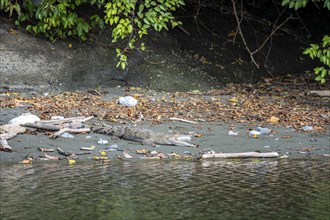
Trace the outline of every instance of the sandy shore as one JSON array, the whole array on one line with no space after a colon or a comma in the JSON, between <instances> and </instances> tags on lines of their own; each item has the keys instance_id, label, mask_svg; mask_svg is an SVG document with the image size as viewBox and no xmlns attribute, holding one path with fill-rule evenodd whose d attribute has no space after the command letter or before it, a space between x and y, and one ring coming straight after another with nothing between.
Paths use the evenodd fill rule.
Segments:
<instances>
[{"instance_id":1,"label":"sandy shore","mask_svg":"<svg viewBox=\"0 0 330 220\"><path fill-rule=\"evenodd\" d=\"M184 134L197 133L199 137L193 136L191 142L198 145L198 147L185 147L161 145L154 147L131 141L120 139L114 139L110 136L93 133L87 134L75 134L73 138L69 138L59 137L55 139L51 139L43 132L37 132L33 134L20 134L8 141L10 146L13 148L13 152L0 152L0 161L20 161L27 157L32 157L36 160L43 160L45 154L37 148L51 148L55 151L46 154L53 156L62 156L55 150L59 147L65 151L77 154L88 152L80 150L81 147L88 147L95 146L95 149L88 154L84 155L78 155L77 161L82 160L93 160L93 156L100 156L100 151L105 150L109 145L118 144L118 150L108 151L107 156L112 160L118 156L122 156L124 151L135 157L139 157L144 156L136 153L136 150L146 149L148 151L154 151L166 153L174 153L187 156L191 155L195 157L202 149L211 149L216 152L222 152L226 153L237 152L248 152L253 151L268 152L273 151L278 152L281 156L286 155L290 158L319 158L330 153L329 142L329 135L326 133L298 132L294 129L281 126L267 126L272 129L272 133L259 135L258 138L252 138L248 136L249 131L254 129L259 125L248 123L225 123L220 121L214 122L198 122L198 124L193 124L173 121L156 125L146 122L142 122L135 127L145 128L166 133L179 133ZM4 124L15 117L26 111L24 108L1 109L1 124ZM107 144L98 144L99 139L108 140ZM228 135L229 130L239 133L237 135ZM127 126L135 126L128 124Z\"/></svg>"}]
</instances>

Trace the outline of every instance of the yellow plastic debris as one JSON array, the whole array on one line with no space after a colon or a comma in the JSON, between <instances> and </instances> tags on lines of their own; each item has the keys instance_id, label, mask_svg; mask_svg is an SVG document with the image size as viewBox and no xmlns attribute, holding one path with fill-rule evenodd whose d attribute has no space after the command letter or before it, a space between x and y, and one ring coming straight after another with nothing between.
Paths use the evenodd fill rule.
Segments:
<instances>
[{"instance_id":1,"label":"yellow plastic debris","mask_svg":"<svg viewBox=\"0 0 330 220\"><path fill-rule=\"evenodd\" d=\"M69 165L74 165L76 161L72 159L69 160Z\"/></svg>"},{"instance_id":2,"label":"yellow plastic debris","mask_svg":"<svg viewBox=\"0 0 330 220\"><path fill-rule=\"evenodd\" d=\"M238 101L237 97L232 97L234 98L229 99L229 102L237 103Z\"/></svg>"},{"instance_id":3,"label":"yellow plastic debris","mask_svg":"<svg viewBox=\"0 0 330 220\"><path fill-rule=\"evenodd\" d=\"M277 124L278 123L280 119L278 117L272 116L269 120L268 118L268 122L273 124Z\"/></svg>"},{"instance_id":4,"label":"yellow plastic debris","mask_svg":"<svg viewBox=\"0 0 330 220\"><path fill-rule=\"evenodd\" d=\"M32 160L26 159L23 160L19 163L24 164L28 164L32 163Z\"/></svg>"},{"instance_id":5,"label":"yellow plastic debris","mask_svg":"<svg viewBox=\"0 0 330 220\"><path fill-rule=\"evenodd\" d=\"M109 158L106 156L93 156L93 159L96 160L106 160Z\"/></svg>"}]
</instances>

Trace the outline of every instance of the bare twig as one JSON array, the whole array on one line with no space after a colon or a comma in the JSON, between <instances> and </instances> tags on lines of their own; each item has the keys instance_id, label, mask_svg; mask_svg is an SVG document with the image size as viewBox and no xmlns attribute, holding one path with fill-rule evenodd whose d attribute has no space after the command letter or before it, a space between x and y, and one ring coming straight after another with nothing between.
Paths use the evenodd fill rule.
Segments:
<instances>
[{"instance_id":1,"label":"bare twig","mask_svg":"<svg viewBox=\"0 0 330 220\"><path fill-rule=\"evenodd\" d=\"M253 50L252 55L256 54L257 53L263 48L270 38L274 35L276 31L282 27L288 20L293 19L292 15L291 17L290 15L288 18L274 29L274 26L273 28L272 32L270 34L264 41L261 46L254 51ZM275 25L277 23L273 24Z\"/></svg>"},{"instance_id":2,"label":"bare twig","mask_svg":"<svg viewBox=\"0 0 330 220\"><path fill-rule=\"evenodd\" d=\"M249 54L251 59L251 61L258 69L260 68L259 65L254 58L254 57L249 47L248 46L242 31L241 29L241 25L242 17L240 20L237 13L236 5L236 1L234 0L232 0L233 8L235 17L237 24L237 28L238 32L240 35L245 46L245 47Z\"/></svg>"},{"instance_id":3,"label":"bare twig","mask_svg":"<svg viewBox=\"0 0 330 220\"><path fill-rule=\"evenodd\" d=\"M175 121L179 121L193 124L199 124L197 122L193 121L191 121L184 119L172 117L171 116L170 120Z\"/></svg>"},{"instance_id":4,"label":"bare twig","mask_svg":"<svg viewBox=\"0 0 330 220\"><path fill-rule=\"evenodd\" d=\"M241 23L243 19L243 4L241 0L241 14L239 19L236 6L236 0L232 0L233 9L235 17L237 24L237 32L235 33L239 33L241 37L246 49L250 56L251 60L252 63L259 69L260 67L258 63L256 61L254 57L254 55L260 51L268 42L268 41L272 39L272 37L285 23L291 19L295 19L297 18L293 18L292 15L286 18L287 19L280 24L281 25L276 26L277 23L282 14L283 14L284 10L281 12L279 16L275 22L273 26L272 31L259 47L253 51L250 49L246 41L241 28ZM269 50L267 55L265 63L267 61L270 50Z\"/></svg>"},{"instance_id":5,"label":"bare twig","mask_svg":"<svg viewBox=\"0 0 330 220\"><path fill-rule=\"evenodd\" d=\"M176 27L188 36L192 35L186 30L186 29L181 26L178 26Z\"/></svg>"}]
</instances>

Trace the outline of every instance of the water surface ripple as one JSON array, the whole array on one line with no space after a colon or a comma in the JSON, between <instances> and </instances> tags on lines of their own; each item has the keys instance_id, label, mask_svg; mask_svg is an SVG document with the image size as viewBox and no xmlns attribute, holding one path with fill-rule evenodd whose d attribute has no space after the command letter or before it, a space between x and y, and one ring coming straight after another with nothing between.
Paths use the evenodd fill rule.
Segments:
<instances>
[{"instance_id":1,"label":"water surface ripple","mask_svg":"<svg viewBox=\"0 0 330 220\"><path fill-rule=\"evenodd\" d=\"M105 165L88 162L82 162L70 167L65 163L36 163L29 165L2 163L0 181L0 219L149 219L299 219L330 219L330 160L322 160L206 160L197 162L183 161L120 161Z\"/></svg>"}]
</instances>

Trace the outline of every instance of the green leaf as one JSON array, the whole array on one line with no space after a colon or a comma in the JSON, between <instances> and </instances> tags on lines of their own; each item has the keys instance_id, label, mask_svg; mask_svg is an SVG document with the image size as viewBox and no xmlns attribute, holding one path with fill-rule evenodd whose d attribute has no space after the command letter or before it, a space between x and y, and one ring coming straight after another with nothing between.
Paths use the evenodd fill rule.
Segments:
<instances>
[{"instance_id":1,"label":"green leaf","mask_svg":"<svg viewBox=\"0 0 330 220\"><path fill-rule=\"evenodd\" d=\"M148 19L144 18L143 20L146 24L150 25L150 21L149 23Z\"/></svg>"},{"instance_id":2,"label":"green leaf","mask_svg":"<svg viewBox=\"0 0 330 220\"><path fill-rule=\"evenodd\" d=\"M128 33L132 33L133 29L133 27L130 23L127 27L127 29Z\"/></svg>"},{"instance_id":3,"label":"green leaf","mask_svg":"<svg viewBox=\"0 0 330 220\"><path fill-rule=\"evenodd\" d=\"M328 71L325 69L323 69L321 73L321 77L324 78L327 74Z\"/></svg>"},{"instance_id":4,"label":"green leaf","mask_svg":"<svg viewBox=\"0 0 330 220\"><path fill-rule=\"evenodd\" d=\"M319 74L320 70L320 67L318 67L314 68L314 70L315 74Z\"/></svg>"},{"instance_id":5,"label":"green leaf","mask_svg":"<svg viewBox=\"0 0 330 220\"><path fill-rule=\"evenodd\" d=\"M27 32L31 32L32 28L32 26L31 25L27 25L26 30Z\"/></svg>"},{"instance_id":6,"label":"green leaf","mask_svg":"<svg viewBox=\"0 0 330 220\"><path fill-rule=\"evenodd\" d=\"M89 26L88 23L84 22L83 25L83 29L87 34L89 30Z\"/></svg>"},{"instance_id":7,"label":"green leaf","mask_svg":"<svg viewBox=\"0 0 330 220\"><path fill-rule=\"evenodd\" d=\"M121 62L121 64L120 64L122 69L124 70L126 66L126 63L125 62Z\"/></svg>"},{"instance_id":8,"label":"green leaf","mask_svg":"<svg viewBox=\"0 0 330 220\"><path fill-rule=\"evenodd\" d=\"M142 51L145 51L145 44L143 43L141 43L140 48Z\"/></svg>"},{"instance_id":9,"label":"green leaf","mask_svg":"<svg viewBox=\"0 0 330 220\"><path fill-rule=\"evenodd\" d=\"M316 77L315 80L317 81L321 81L323 79L320 75Z\"/></svg>"},{"instance_id":10,"label":"green leaf","mask_svg":"<svg viewBox=\"0 0 330 220\"><path fill-rule=\"evenodd\" d=\"M323 42L323 47L327 47L325 46L330 45L330 36L326 35L325 35L322 40ZM330 0L329 1L330 3Z\"/></svg>"},{"instance_id":11,"label":"green leaf","mask_svg":"<svg viewBox=\"0 0 330 220\"><path fill-rule=\"evenodd\" d=\"M289 8L293 8L295 6L295 2L293 1L292 0L289 4Z\"/></svg>"},{"instance_id":12,"label":"green leaf","mask_svg":"<svg viewBox=\"0 0 330 220\"><path fill-rule=\"evenodd\" d=\"M38 27L37 26L33 26L32 29L34 32L34 33L38 33Z\"/></svg>"},{"instance_id":13,"label":"green leaf","mask_svg":"<svg viewBox=\"0 0 330 220\"><path fill-rule=\"evenodd\" d=\"M138 13L142 13L144 9L144 5L142 4L139 5Z\"/></svg>"}]
</instances>

